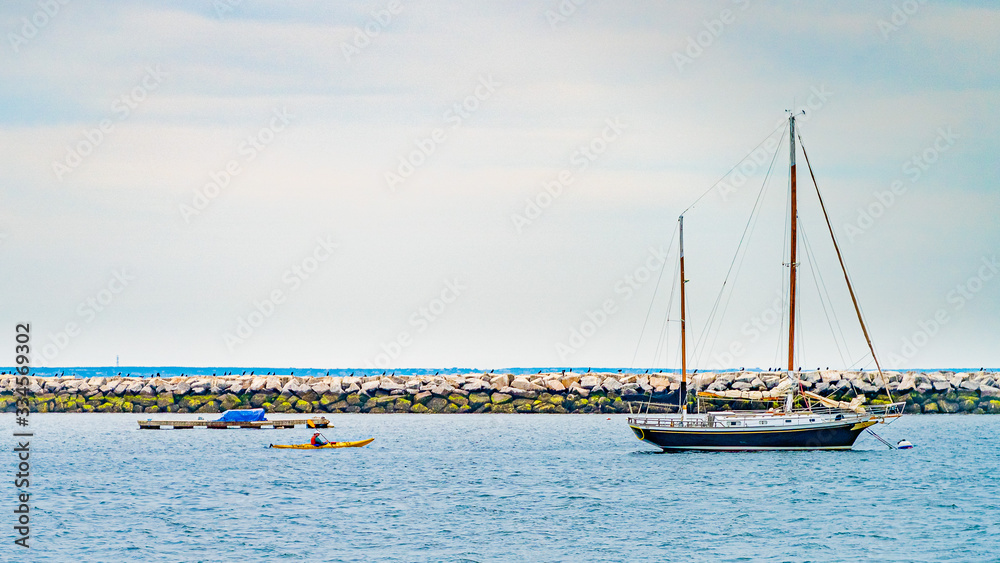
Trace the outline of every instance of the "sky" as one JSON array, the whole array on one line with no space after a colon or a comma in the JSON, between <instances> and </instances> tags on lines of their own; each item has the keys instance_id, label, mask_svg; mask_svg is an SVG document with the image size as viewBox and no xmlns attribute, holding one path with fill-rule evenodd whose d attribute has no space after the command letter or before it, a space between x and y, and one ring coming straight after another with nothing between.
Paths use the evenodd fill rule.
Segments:
<instances>
[{"instance_id":1,"label":"sky","mask_svg":"<svg viewBox=\"0 0 1000 563\"><path fill-rule=\"evenodd\" d=\"M1000 8L989 2L868 1L864 2L655 1L345 2L85 2L7 1L0 8L0 226L0 316L13 346L15 324L30 323L35 366L169 365L361 368L554 366L679 367L676 220L683 211L690 368L771 367L785 363L788 159L786 110L805 111L796 121L883 368L1000 367L1000 220L1000 110ZM807 367L873 367L799 151L800 244L797 361ZM749 244L738 245L748 223Z\"/></svg>"}]
</instances>

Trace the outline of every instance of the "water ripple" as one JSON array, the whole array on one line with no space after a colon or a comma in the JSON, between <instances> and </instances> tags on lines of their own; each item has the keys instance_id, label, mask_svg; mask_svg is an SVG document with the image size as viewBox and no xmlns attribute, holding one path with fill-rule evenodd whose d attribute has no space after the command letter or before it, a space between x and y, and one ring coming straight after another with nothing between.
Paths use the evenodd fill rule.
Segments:
<instances>
[{"instance_id":1,"label":"water ripple","mask_svg":"<svg viewBox=\"0 0 1000 563\"><path fill-rule=\"evenodd\" d=\"M1000 416L905 417L884 433L916 442L914 451L890 451L864 436L852 452L660 453L635 440L621 417L520 415L331 415L336 428L324 433L335 439L377 438L369 447L354 450L288 451L267 449L266 444L308 440L308 430L212 431L137 431L134 415L51 414L33 416L33 557L57 561L167 560L171 561L278 560L395 561L849 561L881 559L915 561L996 559L987 538L997 536L1000 513L995 437L1000 431Z\"/></svg>"}]
</instances>

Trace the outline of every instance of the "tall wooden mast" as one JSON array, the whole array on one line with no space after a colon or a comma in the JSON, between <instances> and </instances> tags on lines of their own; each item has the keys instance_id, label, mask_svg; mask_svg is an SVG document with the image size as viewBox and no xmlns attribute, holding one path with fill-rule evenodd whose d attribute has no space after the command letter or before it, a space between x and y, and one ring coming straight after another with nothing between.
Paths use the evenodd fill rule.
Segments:
<instances>
[{"instance_id":1,"label":"tall wooden mast","mask_svg":"<svg viewBox=\"0 0 1000 563\"><path fill-rule=\"evenodd\" d=\"M797 208L796 175L795 123L795 113L789 116L790 130L790 242L790 251L789 300L788 367L789 372L794 371L794 349L796 305L797 233Z\"/></svg>"},{"instance_id":2,"label":"tall wooden mast","mask_svg":"<svg viewBox=\"0 0 1000 563\"><path fill-rule=\"evenodd\" d=\"M687 413L686 348L686 303L684 261L683 226L683 214L678 218L679 224L679 259L680 281L680 313L681 335L681 360L682 368L680 390L681 411L682 417Z\"/></svg>"}]
</instances>

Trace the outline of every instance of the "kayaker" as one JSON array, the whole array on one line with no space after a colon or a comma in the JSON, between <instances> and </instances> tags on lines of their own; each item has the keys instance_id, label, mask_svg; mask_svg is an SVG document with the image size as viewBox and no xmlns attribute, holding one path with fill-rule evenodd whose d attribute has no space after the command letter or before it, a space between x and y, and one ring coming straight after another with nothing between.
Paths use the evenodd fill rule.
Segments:
<instances>
[{"instance_id":1,"label":"kayaker","mask_svg":"<svg viewBox=\"0 0 1000 563\"><path fill-rule=\"evenodd\" d=\"M323 446L329 443L319 432L313 434L311 441L311 445L316 446Z\"/></svg>"}]
</instances>

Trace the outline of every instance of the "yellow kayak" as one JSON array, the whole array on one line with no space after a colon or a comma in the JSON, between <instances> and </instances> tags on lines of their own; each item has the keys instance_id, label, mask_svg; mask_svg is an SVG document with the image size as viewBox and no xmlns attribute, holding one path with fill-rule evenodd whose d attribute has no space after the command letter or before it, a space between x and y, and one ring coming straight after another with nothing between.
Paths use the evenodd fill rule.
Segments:
<instances>
[{"instance_id":1,"label":"yellow kayak","mask_svg":"<svg viewBox=\"0 0 1000 563\"><path fill-rule=\"evenodd\" d=\"M317 449L327 449L353 447L363 447L372 442L375 438L371 438L363 440L350 442L331 442L322 446L314 446L310 444L302 444L280 445L271 444L269 447L273 448L292 449L304 449L308 450Z\"/></svg>"}]
</instances>

